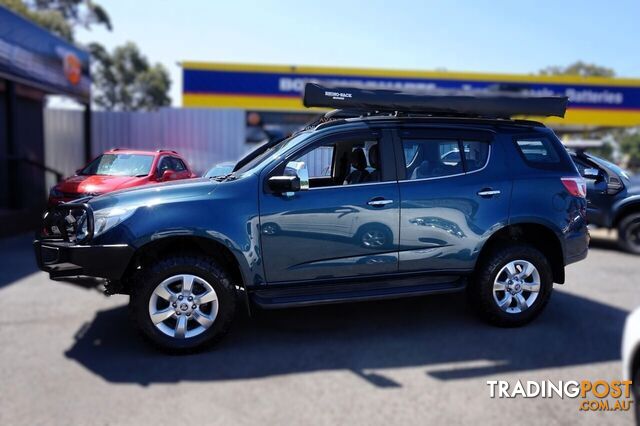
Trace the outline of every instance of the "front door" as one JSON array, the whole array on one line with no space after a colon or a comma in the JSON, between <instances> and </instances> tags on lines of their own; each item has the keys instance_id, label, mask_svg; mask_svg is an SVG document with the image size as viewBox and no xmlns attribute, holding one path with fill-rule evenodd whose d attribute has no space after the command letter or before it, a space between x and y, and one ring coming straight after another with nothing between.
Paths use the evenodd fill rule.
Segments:
<instances>
[{"instance_id":1,"label":"front door","mask_svg":"<svg viewBox=\"0 0 640 426\"><path fill-rule=\"evenodd\" d=\"M608 207L610 206L612 197L608 194L608 184L606 178L606 173L596 165L583 158L573 157L574 163L579 171L580 175L584 175L586 169L595 169L599 171L598 178L589 178L585 179L587 184L587 215L588 222L600 226L607 224Z\"/></svg>"},{"instance_id":2,"label":"front door","mask_svg":"<svg viewBox=\"0 0 640 426\"><path fill-rule=\"evenodd\" d=\"M284 194L261 191L260 202L261 242L266 276L268 283L292 282L373 275L398 272L399 196L395 172L394 154L390 139L384 138L381 133L367 131L335 135L316 142L283 160L282 164L263 178L284 173L286 163L303 161L309 173L310 189Z\"/></svg>"}]
</instances>

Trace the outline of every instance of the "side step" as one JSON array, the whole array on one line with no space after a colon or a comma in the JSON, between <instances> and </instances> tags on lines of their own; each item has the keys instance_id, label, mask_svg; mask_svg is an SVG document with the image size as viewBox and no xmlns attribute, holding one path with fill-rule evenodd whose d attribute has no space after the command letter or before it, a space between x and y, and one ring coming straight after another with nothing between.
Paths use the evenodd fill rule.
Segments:
<instances>
[{"instance_id":1,"label":"side step","mask_svg":"<svg viewBox=\"0 0 640 426\"><path fill-rule=\"evenodd\" d=\"M391 299L436 294L456 292L464 290L467 283L466 277L449 277L423 277L419 279L405 279L397 281L385 281L336 284L317 284L311 285L303 283L252 291L249 295L251 300L262 309L274 309L315 305Z\"/></svg>"}]
</instances>

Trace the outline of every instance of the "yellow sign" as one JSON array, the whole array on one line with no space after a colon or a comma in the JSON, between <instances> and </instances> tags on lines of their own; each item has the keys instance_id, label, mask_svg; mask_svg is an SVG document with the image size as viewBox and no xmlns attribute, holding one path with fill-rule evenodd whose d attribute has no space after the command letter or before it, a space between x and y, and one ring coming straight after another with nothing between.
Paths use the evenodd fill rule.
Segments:
<instances>
[{"instance_id":1,"label":"yellow sign","mask_svg":"<svg viewBox=\"0 0 640 426\"><path fill-rule=\"evenodd\" d=\"M434 71L414 71L296 66L281 66L188 62L183 62L183 107L209 107L299 111L307 109L302 105L301 95L305 83L311 81L332 85L345 86L354 85L380 89L415 90L446 89L469 90L504 90L520 92L531 95L569 97L569 104L565 118L547 118L542 121L552 125L595 127L640 126L640 79L567 76L550 76Z\"/></svg>"}]
</instances>

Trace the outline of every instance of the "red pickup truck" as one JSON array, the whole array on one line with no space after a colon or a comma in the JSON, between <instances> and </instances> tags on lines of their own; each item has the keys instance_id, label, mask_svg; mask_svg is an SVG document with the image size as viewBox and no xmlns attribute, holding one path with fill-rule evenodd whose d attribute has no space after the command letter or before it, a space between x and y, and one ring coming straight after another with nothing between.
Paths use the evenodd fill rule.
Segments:
<instances>
[{"instance_id":1,"label":"red pickup truck","mask_svg":"<svg viewBox=\"0 0 640 426\"><path fill-rule=\"evenodd\" d=\"M64 180L51 188L49 196L49 205L53 206L61 203L88 196L95 196L116 190L134 187L167 181L192 178L196 176L191 170L187 163L177 152L169 150L148 151L124 149L113 149L103 153L84 167L78 170L75 175Z\"/></svg>"}]
</instances>

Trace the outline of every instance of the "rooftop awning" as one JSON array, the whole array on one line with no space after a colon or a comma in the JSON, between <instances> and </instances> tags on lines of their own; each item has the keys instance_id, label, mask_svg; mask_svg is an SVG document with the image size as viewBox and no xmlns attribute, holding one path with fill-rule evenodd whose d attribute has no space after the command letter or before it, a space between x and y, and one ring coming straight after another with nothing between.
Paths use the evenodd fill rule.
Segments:
<instances>
[{"instance_id":1,"label":"rooftop awning","mask_svg":"<svg viewBox=\"0 0 640 426\"><path fill-rule=\"evenodd\" d=\"M325 86L314 83L307 83L304 91L303 102L306 107L320 107L342 109L346 108L375 111L393 111L409 113L420 113L438 115L454 115L507 118L515 116L532 116L545 117L549 116L564 117L568 100L568 97L545 97L529 96L518 93L492 91L472 92L440 90L425 92L405 92L393 90L375 90L352 87L339 87Z\"/></svg>"}]
</instances>

